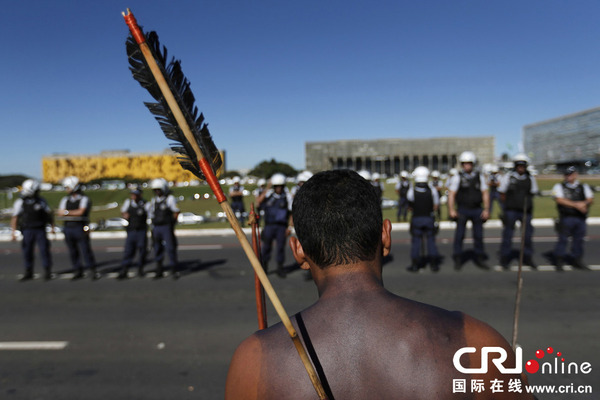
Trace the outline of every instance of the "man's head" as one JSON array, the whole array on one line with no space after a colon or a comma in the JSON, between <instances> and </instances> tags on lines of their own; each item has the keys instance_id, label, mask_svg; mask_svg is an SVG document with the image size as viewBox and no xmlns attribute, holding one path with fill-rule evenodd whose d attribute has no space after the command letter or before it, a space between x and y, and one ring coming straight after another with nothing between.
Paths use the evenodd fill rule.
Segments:
<instances>
[{"instance_id":1,"label":"man's head","mask_svg":"<svg viewBox=\"0 0 600 400\"><path fill-rule=\"evenodd\" d=\"M156 196L162 196L168 193L169 188L168 183L164 178L155 178L150 182L150 186Z\"/></svg>"},{"instance_id":2,"label":"man's head","mask_svg":"<svg viewBox=\"0 0 600 400\"><path fill-rule=\"evenodd\" d=\"M278 194L279 194L283 193L285 185L286 179L285 175L284 175L280 173L274 173L270 179L273 190Z\"/></svg>"},{"instance_id":3,"label":"man's head","mask_svg":"<svg viewBox=\"0 0 600 400\"><path fill-rule=\"evenodd\" d=\"M476 161L476 157L474 153L470 151L466 151L462 153L461 153L459 157L459 162L460 162L463 169L466 173L470 173L473 169L474 165Z\"/></svg>"},{"instance_id":4,"label":"man's head","mask_svg":"<svg viewBox=\"0 0 600 400\"><path fill-rule=\"evenodd\" d=\"M80 189L79 179L77 177L73 176L68 176L70 177L66 177L63 181L63 185L66 189L69 194L72 193L78 192Z\"/></svg>"},{"instance_id":5,"label":"man's head","mask_svg":"<svg viewBox=\"0 0 600 400\"><path fill-rule=\"evenodd\" d=\"M364 261L371 261L375 259L382 239L382 216L379 197L372 184L353 171L346 170L323 171L315 175L303 185L296 195L293 204L293 214L296 233L305 255L321 268L333 265L349 264Z\"/></svg>"},{"instance_id":6,"label":"man's head","mask_svg":"<svg viewBox=\"0 0 600 400\"><path fill-rule=\"evenodd\" d=\"M527 167L529 162L529 158L524 154L520 153L513 157L513 162L515 171L521 175L525 174L527 171Z\"/></svg>"},{"instance_id":7,"label":"man's head","mask_svg":"<svg viewBox=\"0 0 600 400\"><path fill-rule=\"evenodd\" d=\"M577 168L573 166L569 166L565 171L565 180L570 183L574 183L577 179L578 175Z\"/></svg>"}]
</instances>

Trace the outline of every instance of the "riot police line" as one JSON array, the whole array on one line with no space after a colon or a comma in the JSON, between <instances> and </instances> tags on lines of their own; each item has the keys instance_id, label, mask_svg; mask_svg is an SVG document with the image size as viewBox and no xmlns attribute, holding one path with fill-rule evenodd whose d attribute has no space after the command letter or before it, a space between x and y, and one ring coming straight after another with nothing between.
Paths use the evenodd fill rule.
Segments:
<instances>
[{"instance_id":1,"label":"riot police line","mask_svg":"<svg viewBox=\"0 0 600 400\"><path fill-rule=\"evenodd\" d=\"M503 228L499 259L500 266L505 270L523 253L523 265L538 268L533 258L532 237L533 197L540 193L535 178L529 171L529 159L523 153L513 157L513 169L501 176L496 165L484 173L475 168L477 160L474 152L466 151L459 156L460 170L451 169L445 182L438 171L431 171L423 166L418 167L410 174L403 170L395 187L398 198L397 222L406 221L410 209L411 250L409 272L417 272L428 265L433 272L439 271L443 260L437 249L436 238L441 218L441 206L446 198L449 219L455 223L452 257L455 270L460 270L469 259L480 268L489 269L488 260L483 241L483 225L489 218L494 205L501 208ZM34 247L38 246L45 280L52 280L52 257L46 230L47 225L54 226L54 218L63 220L65 241L76 280L84 278L87 270L92 280L101 278L90 242L89 221L91 202L83 192L78 179L72 175L62 182L68 192L54 213L40 194L40 183L30 178L23 183L20 198L14 202L11 224L15 241L18 228L22 234L22 244L25 272L20 280L26 281L34 278ZM175 224L180 211L165 179L157 178L149 183L154 195L149 201L143 198L141 189L135 186L121 208L121 215L128 221L126 241L118 279L128 279L132 265L137 265L137 275L143 278L148 260L148 228L151 233L151 246L156 266L155 280L163 278L169 269L173 278L179 277ZM559 216L556 220L557 241L551 260L559 272L567 264L579 269L589 269L583 261L587 214L593 201L593 192L587 184L578 182L577 168L571 167L565 171L563 182L554 185L552 195L556 202ZM283 265L286 239L293 229L291 206L295 192L312 174L306 170L297 177L297 185L289 191L286 185L286 176L276 173L269 181L261 180L254 194L257 206L267 222L262 235L262 252L263 266L267 271L272 249L272 241L276 242L277 274L285 276ZM240 218L246 215L243 203L244 188L237 179L228 192ZM524 246L516 251L511 246L517 220L524 226ZM381 198L384 188L379 175L360 171L363 178L370 180ZM473 232L474 245L472 251L464 251L463 246L468 221ZM571 238L571 249L566 249Z\"/></svg>"}]
</instances>

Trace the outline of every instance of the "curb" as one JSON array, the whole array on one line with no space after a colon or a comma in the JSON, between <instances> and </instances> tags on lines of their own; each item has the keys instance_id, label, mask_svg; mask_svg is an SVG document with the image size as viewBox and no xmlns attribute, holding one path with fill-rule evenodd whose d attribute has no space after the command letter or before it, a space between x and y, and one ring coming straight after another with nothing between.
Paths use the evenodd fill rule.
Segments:
<instances>
[{"instance_id":1,"label":"curb","mask_svg":"<svg viewBox=\"0 0 600 400\"><path fill-rule=\"evenodd\" d=\"M234 236L235 234L231 228L223 228L219 229L179 229L176 233L178 237L201 236ZM126 231L95 231L91 233L92 239L103 239L126 238ZM532 225L535 227L554 227L554 219L550 218L532 219ZM410 225L407 221L403 223L392 223L392 231L409 231ZM440 224L440 230L448 230L455 229L457 223L450 221L442 221ZM499 220L490 220L485 223L485 227L496 228L502 228L502 222ZM587 219L587 225L600 225L600 217L592 217ZM11 241L11 234L0 234L0 242ZM246 235L251 235L251 228L241 228ZM60 233L55 234L56 239L64 239L64 234ZM470 227L470 222L466 225Z\"/></svg>"}]
</instances>

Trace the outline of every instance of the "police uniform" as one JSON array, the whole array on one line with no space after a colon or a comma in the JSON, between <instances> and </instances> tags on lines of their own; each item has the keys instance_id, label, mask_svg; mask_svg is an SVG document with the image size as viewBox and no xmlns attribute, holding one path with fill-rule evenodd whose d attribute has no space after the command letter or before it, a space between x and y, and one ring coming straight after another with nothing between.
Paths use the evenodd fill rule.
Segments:
<instances>
[{"instance_id":1,"label":"police uniform","mask_svg":"<svg viewBox=\"0 0 600 400\"><path fill-rule=\"evenodd\" d=\"M554 249L554 254L557 266L560 270L569 255L572 260L571 264L578 268L587 268L582 261L584 250L583 246L586 233L586 223L587 213L583 213L575 208L557 204L559 214L558 235L558 241ZM556 199L562 198L574 201L583 201L593 199L593 192L587 184L576 181L570 183L566 181L556 184L553 188L553 197ZM571 252L570 256L567 252L568 237L572 237Z\"/></svg>"},{"instance_id":2,"label":"police uniform","mask_svg":"<svg viewBox=\"0 0 600 400\"><path fill-rule=\"evenodd\" d=\"M267 267L271 257L272 247L272 243L275 239L277 246L276 260L278 267L278 271L282 272L283 267L285 260L286 239L293 198L285 187L281 194L276 193L273 189L269 189L265 195L265 198L261 204L261 209L264 210L264 217L265 225L261 234L262 240L262 258L263 268L267 271Z\"/></svg>"},{"instance_id":3,"label":"police uniform","mask_svg":"<svg viewBox=\"0 0 600 400\"><path fill-rule=\"evenodd\" d=\"M399 196L398 210L397 215L397 221L400 221L400 219L407 220L408 206L407 194L410 187L410 182L406 179L401 178L399 182L396 185L395 189Z\"/></svg>"},{"instance_id":4,"label":"police uniform","mask_svg":"<svg viewBox=\"0 0 600 400\"><path fill-rule=\"evenodd\" d=\"M72 266L76 272L74 279L83 278L83 265L80 259L80 249L85 264L92 274L93 279L100 278L96 271L95 258L91 246L89 234L89 215L91 208L91 203L88 197L76 190L69 195L62 198L59 204L59 210L65 210L64 225L63 232L65 237L65 241L69 251ZM79 216L70 217L67 212L79 209L85 209L83 215Z\"/></svg>"},{"instance_id":5,"label":"police uniform","mask_svg":"<svg viewBox=\"0 0 600 400\"><path fill-rule=\"evenodd\" d=\"M448 184L448 190L455 193L455 200L457 207L458 217L453 246L453 258L455 261L455 268L459 268L462 260L463 247L463 243L466 231L466 225L469 219L472 223L473 237L474 243L475 261L480 267L487 268L484 261L487 257L484 250L483 237L483 221L481 217L483 210L482 204L483 200L483 192L488 190L484 177L477 171L473 171L469 173L462 171L453 176Z\"/></svg>"},{"instance_id":6,"label":"police uniform","mask_svg":"<svg viewBox=\"0 0 600 400\"><path fill-rule=\"evenodd\" d=\"M45 200L37 195L33 195L17 199L13 206L13 218L15 218L23 237L22 244L22 248L24 257L25 273L22 280L28 280L33 278L34 258L34 248L37 243L40 254L43 267L45 271L45 280L51 279L52 259L50 251L50 243L46 234L46 225L53 222L52 211Z\"/></svg>"},{"instance_id":7,"label":"police uniform","mask_svg":"<svg viewBox=\"0 0 600 400\"><path fill-rule=\"evenodd\" d=\"M230 187L229 191L231 202L231 207L234 212L243 226L244 220L245 208L243 200L243 195L239 194L233 195L232 193L240 192L244 192L244 187L237 183L233 183L235 184Z\"/></svg>"},{"instance_id":8,"label":"police uniform","mask_svg":"<svg viewBox=\"0 0 600 400\"><path fill-rule=\"evenodd\" d=\"M435 190L438 196L438 200L442 201L441 200L442 193L443 189L443 183L439 178L435 178L430 182L431 187ZM438 204L438 208L435 212L438 220L441 220L441 206L440 208Z\"/></svg>"},{"instance_id":9,"label":"police uniform","mask_svg":"<svg viewBox=\"0 0 600 400\"><path fill-rule=\"evenodd\" d=\"M497 172L492 172L488 177L488 182L490 202L489 209L490 217L493 209L494 201L498 201L500 205L500 194L499 187L503 179Z\"/></svg>"},{"instance_id":10,"label":"police uniform","mask_svg":"<svg viewBox=\"0 0 600 400\"><path fill-rule=\"evenodd\" d=\"M127 272L133 261L137 251L139 255L138 276L144 276L144 266L146 262L147 234L147 223L148 213L146 209L146 201L140 197L136 200L130 199L125 200L121 209L121 213L128 215L127 237L125 242L124 257L122 261L122 270L119 276L121 278L127 277Z\"/></svg>"},{"instance_id":11,"label":"police uniform","mask_svg":"<svg viewBox=\"0 0 600 400\"><path fill-rule=\"evenodd\" d=\"M504 199L503 204L503 227L502 242L500 250L500 263L503 268L507 268L511 259L512 249L512 239L516 221L520 221L525 224L524 250L523 254L524 264L528 265L535 268L536 266L532 259L533 253L532 237L533 233L533 228L531 223L532 219L533 196L538 193L538 186L535 178L527 172L520 174L516 171L512 171L501 179L498 189L498 193L502 194ZM526 210L526 221L523 220L525 208Z\"/></svg>"},{"instance_id":12,"label":"police uniform","mask_svg":"<svg viewBox=\"0 0 600 400\"><path fill-rule=\"evenodd\" d=\"M173 195L164 193L159 196L155 196L147 205L148 216L151 218L153 227L152 231L153 236L155 259L157 265L156 278L162 278L164 273L163 262L165 255L165 251L168 255L173 273L173 277L177 277L177 268L178 264L177 251L177 241L174 230L176 221L174 214L180 211L177 207L175 199Z\"/></svg>"},{"instance_id":13,"label":"police uniform","mask_svg":"<svg viewBox=\"0 0 600 400\"><path fill-rule=\"evenodd\" d=\"M409 267L409 271L415 272L419 270L419 261L421 249L421 243L423 236L426 236L429 262L433 271L439 271L439 255L435 240L436 233L434 211L439 205L439 196L437 191L432 185L425 182L418 182L407 191L407 199L412 209L411 227L410 232L412 237L411 252L412 265Z\"/></svg>"}]
</instances>

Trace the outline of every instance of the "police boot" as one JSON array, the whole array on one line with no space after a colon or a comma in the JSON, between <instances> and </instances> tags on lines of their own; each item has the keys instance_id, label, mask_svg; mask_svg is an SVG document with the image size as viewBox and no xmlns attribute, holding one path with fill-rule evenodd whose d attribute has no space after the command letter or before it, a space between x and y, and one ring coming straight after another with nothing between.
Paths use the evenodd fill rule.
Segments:
<instances>
[{"instance_id":1,"label":"police boot","mask_svg":"<svg viewBox=\"0 0 600 400\"><path fill-rule=\"evenodd\" d=\"M177 266L173 266L172 269L172 277L175 281L176 280L180 278L180 273L177 268Z\"/></svg>"},{"instance_id":2,"label":"police boot","mask_svg":"<svg viewBox=\"0 0 600 400\"><path fill-rule=\"evenodd\" d=\"M440 266L439 268L440 262L438 258L432 258L430 262L430 267L433 272L439 272L440 268Z\"/></svg>"},{"instance_id":3,"label":"police boot","mask_svg":"<svg viewBox=\"0 0 600 400\"><path fill-rule=\"evenodd\" d=\"M575 268L583 270L590 270L590 268L583 262L581 258L576 258L578 259L574 259L571 264Z\"/></svg>"},{"instance_id":4,"label":"police boot","mask_svg":"<svg viewBox=\"0 0 600 400\"><path fill-rule=\"evenodd\" d=\"M49 281L53 279L53 275L51 271L52 270L46 270L44 278L45 281Z\"/></svg>"},{"instance_id":5,"label":"police boot","mask_svg":"<svg viewBox=\"0 0 600 400\"><path fill-rule=\"evenodd\" d=\"M71 280L75 281L76 280L82 279L84 276L83 269L81 268L77 270L77 271L74 275Z\"/></svg>"},{"instance_id":6,"label":"police boot","mask_svg":"<svg viewBox=\"0 0 600 400\"><path fill-rule=\"evenodd\" d=\"M91 271L91 279L94 281L99 280L101 278L101 274L95 269L97 268L92 268Z\"/></svg>"},{"instance_id":7,"label":"police boot","mask_svg":"<svg viewBox=\"0 0 600 400\"><path fill-rule=\"evenodd\" d=\"M454 257L453 255L454 269L458 271L459 270L462 268L462 259L460 255L455 255Z\"/></svg>"},{"instance_id":8,"label":"police boot","mask_svg":"<svg viewBox=\"0 0 600 400\"><path fill-rule=\"evenodd\" d=\"M128 267L123 267L123 268L117 277L118 280L123 280L128 278Z\"/></svg>"},{"instance_id":9,"label":"police boot","mask_svg":"<svg viewBox=\"0 0 600 400\"><path fill-rule=\"evenodd\" d=\"M417 259L412 259L411 265L408 268L407 266L407 271L412 272L418 272L420 268L419 267L419 260Z\"/></svg>"},{"instance_id":10,"label":"police boot","mask_svg":"<svg viewBox=\"0 0 600 400\"><path fill-rule=\"evenodd\" d=\"M503 270L508 270L509 268L510 260L506 257L501 257L499 261L501 266Z\"/></svg>"},{"instance_id":11,"label":"police boot","mask_svg":"<svg viewBox=\"0 0 600 400\"><path fill-rule=\"evenodd\" d=\"M537 270L537 264L533 261L532 257L525 257L523 263L523 265L526 265L535 270Z\"/></svg>"},{"instance_id":12,"label":"police boot","mask_svg":"<svg viewBox=\"0 0 600 400\"><path fill-rule=\"evenodd\" d=\"M284 268L283 264L278 264L277 271L277 275L281 278L285 278L286 276L286 272Z\"/></svg>"},{"instance_id":13,"label":"police boot","mask_svg":"<svg viewBox=\"0 0 600 400\"><path fill-rule=\"evenodd\" d=\"M483 256L476 256L474 262L478 267L482 269L489 270L489 267L486 262Z\"/></svg>"},{"instance_id":14,"label":"police boot","mask_svg":"<svg viewBox=\"0 0 600 400\"><path fill-rule=\"evenodd\" d=\"M26 270L25 274L19 279L22 283L23 282L35 279L34 278L33 271L31 270Z\"/></svg>"},{"instance_id":15,"label":"police boot","mask_svg":"<svg viewBox=\"0 0 600 400\"><path fill-rule=\"evenodd\" d=\"M138 271L138 277L144 277L145 275L144 268L143 266L139 266Z\"/></svg>"},{"instance_id":16,"label":"police boot","mask_svg":"<svg viewBox=\"0 0 600 400\"><path fill-rule=\"evenodd\" d=\"M158 261L157 264L156 273L153 279L157 280L158 279L162 279L164 276L164 271L163 266L161 261Z\"/></svg>"},{"instance_id":17,"label":"police boot","mask_svg":"<svg viewBox=\"0 0 600 400\"><path fill-rule=\"evenodd\" d=\"M556 267L556 271L559 272L563 272L564 270L564 262L563 258L559 257L557 257L555 263Z\"/></svg>"}]
</instances>

